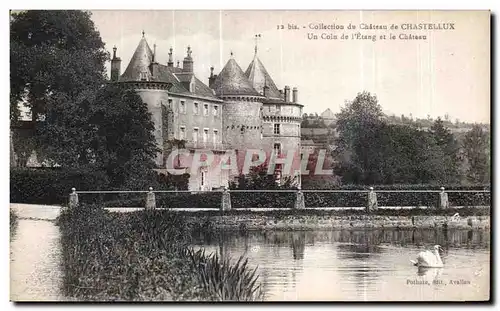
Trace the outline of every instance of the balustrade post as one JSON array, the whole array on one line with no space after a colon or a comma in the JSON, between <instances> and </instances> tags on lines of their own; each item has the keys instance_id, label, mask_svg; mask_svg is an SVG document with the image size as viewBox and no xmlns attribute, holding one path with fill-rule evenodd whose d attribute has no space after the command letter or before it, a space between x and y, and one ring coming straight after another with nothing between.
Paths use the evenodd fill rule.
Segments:
<instances>
[{"instance_id":1,"label":"balustrade post","mask_svg":"<svg viewBox=\"0 0 500 311\"><path fill-rule=\"evenodd\" d=\"M294 209L304 209L305 207L305 201L303 192L302 192L300 188L296 193L296 200L294 205Z\"/></svg>"},{"instance_id":2,"label":"balustrade post","mask_svg":"<svg viewBox=\"0 0 500 311\"><path fill-rule=\"evenodd\" d=\"M445 188L443 187L441 187L441 191L439 194L439 208L441 209L445 209L449 208L448 194L445 192Z\"/></svg>"},{"instance_id":3,"label":"balustrade post","mask_svg":"<svg viewBox=\"0 0 500 311\"><path fill-rule=\"evenodd\" d=\"M149 189L149 193L148 191L146 199L146 204L145 209L148 210L153 210L156 208L156 204L155 195L151 186Z\"/></svg>"},{"instance_id":4,"label":"balustrade post","mask_svg":"<svg viewBox=\"0 0 500 311\"><path fill-rule=\"evenodd\" d=\"M231 200L230 193L229 189L225 188L224 189L222 195L221 206L221 210L223 211L227 211L231 210Z\"/></svg>"},{"instance_id":5,"label":"balustrade post","mask_svg":"<svg viewBox=\"0 0 500 311\"><path fill-rule=\"evenodd\" d=\"M72 209L77 208L79 204L78 195L76 192L76 188L71 188L72 191L69 196L69 208Z\"/></svg>"},{"instance_id":6,"label":"balustrade post","mask_svg":"<svg viewBox=\"0 0 500 311\"><path fill-rule=\"evenodd\" d=\"M374 193L374 188L370 186L370 190L368 194L368 203L366 211L369 213L378 209L377 195L375 191Z\"/></svg>"}]
</instances>

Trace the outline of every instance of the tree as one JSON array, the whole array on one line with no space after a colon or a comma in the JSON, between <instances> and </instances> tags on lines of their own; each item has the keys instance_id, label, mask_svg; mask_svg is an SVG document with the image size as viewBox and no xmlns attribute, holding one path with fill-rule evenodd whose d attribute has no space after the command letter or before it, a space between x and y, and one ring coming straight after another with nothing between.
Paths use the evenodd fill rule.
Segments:
<instances>
[{"instance_id":1,"label":"tree","mask_svg":"<svg viewBox=\"0 0 500 311\"><path fill-rule=\"evenodd\" d=\"M456 182L459 177L459 165L460 161L459 156L459 145L457 141L454 136L449 129L445 127L443 120L439 116L430 128L430 132L433 136L438 146L442 149L443 153L443 163L445 170L445 174L443 178L445 182Z\"/></svg>"},{"instance_id":2,"label":"tree","mask_svg":"<svg viewBox=\"0 0 500 311\"><path fill-rule=\"evenodd\" d=\"M67 11L50 11L36 10L17 13L11 13L10 30L10 88L11 121L16 122L19 115L18 106L19 102L24 102L31 109L33 122L37 121L39 116L47 113L47 103L62 98L75 102L80 102L88 91L97 89L104 84L106 78L105 63L109 58L109 54L104 50L104 44L90 17L91 13L77 10Z\"/></svg>"},{"instance_id":3,"label":"tree","mask_svg":"<svg viewBox=\"0 0 500 311\"><path fill-rule=\"evenodd\" d=\"M147 183L156 175L152 170L155 166L154 158L159 151L153 134L154 126L147 106L133 90L126 90L118 86L108 85L98 93L90 114L89 127L96 130L96 135L92 141L91 148L96 164L107 171L111 182L126 188L143 189L147 187Z\"/></svg>"},{"instance_id":4,"label":"tree","mask_svg":"<svg viewBox=\"0 0 500 311\"><path fill-rule=\"evenodd\" d=\"M467 164L466 176L468 181L472 183L489 183L490 175L490 157L489 153L490 147L490 136L488 132L484 131L482 127L476 124L471 130L466 133L462 144L463 150Z\"/></svg>"},{"instance_id":5,"label":"tree","mask_svg":"<svg viewBox=\"0 0 500 311\"><path fill-rule=\"evenodd\" d=\"M119 86L109 84L99 89L96 93L80 99L76 102L66 97L53 97L49 102L45 122L40 123L38 136L45 154L54 162L64 167L85 167L106 171L112 185L128 188L140 188L149 187L156 178L152 170L155 166L154 159L158 151L153 133L154 127L147 106L133 90L127 90Z\"/></svg>"},{"instance_id":6,"label":"tree","mask_svg":"<svg viewBox=\"0 0 500 311\"><path fill-rule=\"evenodd\" d=\"M383 125L383 115L382 110L377 100L376 96L372 95L368 92L359 93L352 102L346 102L346 104L336 116L336 129L338 133L338 137L335 142L336 148L332 154L337 160L334 170L336 175L342 176L343 181L358 183L369 182L365 172L370 171L371 162L376 160L371 148L367 148L371 143L377 128Z\"/></svg>"}]
</instances>

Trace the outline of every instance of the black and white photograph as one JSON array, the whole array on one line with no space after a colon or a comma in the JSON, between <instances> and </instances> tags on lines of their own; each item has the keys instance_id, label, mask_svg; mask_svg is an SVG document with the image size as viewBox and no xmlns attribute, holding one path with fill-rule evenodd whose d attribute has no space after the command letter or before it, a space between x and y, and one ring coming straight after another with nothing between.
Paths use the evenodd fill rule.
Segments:
<instances>
[{"instance_id":1,"label":"black and white photograph","mask_svg":"<svg viewBox=\"0 0 500 311\"><path fill-rule=\"evenodd\" d=\"M9 298L13 302L345 302L490 302L491 233L491 101L491 10L96 10L10 10L9 14L10 176Z\"/></svg>"}]
</instances>

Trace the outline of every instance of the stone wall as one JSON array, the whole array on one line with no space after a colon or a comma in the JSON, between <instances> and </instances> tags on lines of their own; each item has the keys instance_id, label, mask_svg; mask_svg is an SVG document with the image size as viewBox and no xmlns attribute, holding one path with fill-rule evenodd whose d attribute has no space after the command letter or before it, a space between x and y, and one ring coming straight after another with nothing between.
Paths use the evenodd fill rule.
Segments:
<instances>
[{"instance_id":1,"label":"stone wall","mask_svg":"<svg viewBox=\"0 0 500 311\"><path fill-rule=\"evenodd\" d=\"M490 228L490 216L474 216L462 217L458 220L447 216L372 216L368 215L354 216L329 216L307 215L293 215L277 217L273 216L245 214L247 215L236 215L210 216L209 218L216 228L227 230L237 230L244 228L247 230L312 230L325 229L323 230L358 228L424 228L473 229L486 229ZM189 217L190 222L207 221L201 217Z\"/></svg>"}]
</instances>

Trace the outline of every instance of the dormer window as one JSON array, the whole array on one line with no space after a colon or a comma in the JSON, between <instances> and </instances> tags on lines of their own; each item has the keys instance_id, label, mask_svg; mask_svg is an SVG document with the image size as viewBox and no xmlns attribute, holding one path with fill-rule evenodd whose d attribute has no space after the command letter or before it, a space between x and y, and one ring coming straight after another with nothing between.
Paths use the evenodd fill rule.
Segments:
<instances>
[{"instance_id":1,"label":"dormer window","mask_svg":"<svg viewBox=\"0 0 500 311\"><path fill-rule=\"evenodd\" d=\"M140 73L140 80L143 81L147 81L147 72L144 71Z\"/></svg>"}]
</instances>

